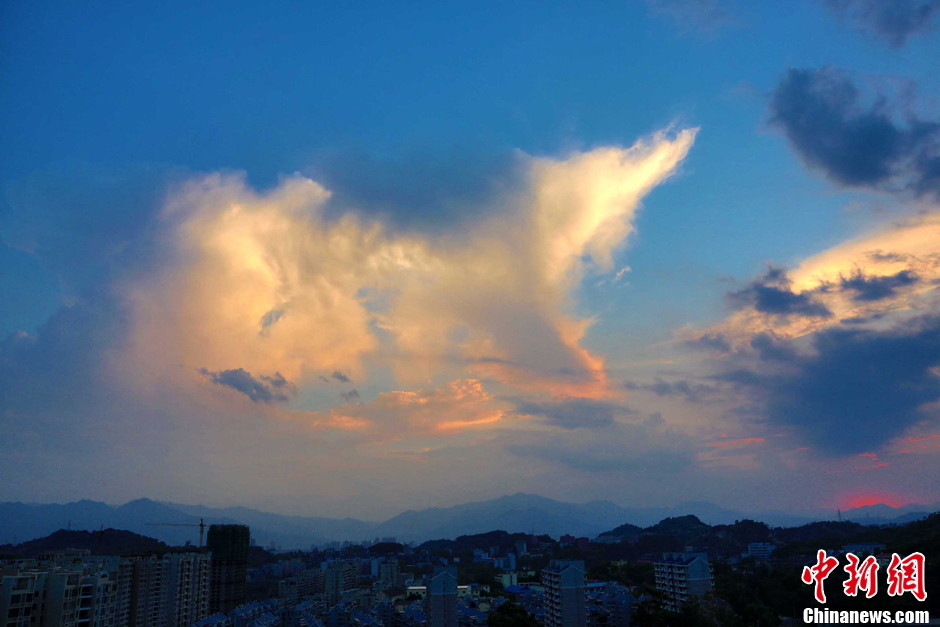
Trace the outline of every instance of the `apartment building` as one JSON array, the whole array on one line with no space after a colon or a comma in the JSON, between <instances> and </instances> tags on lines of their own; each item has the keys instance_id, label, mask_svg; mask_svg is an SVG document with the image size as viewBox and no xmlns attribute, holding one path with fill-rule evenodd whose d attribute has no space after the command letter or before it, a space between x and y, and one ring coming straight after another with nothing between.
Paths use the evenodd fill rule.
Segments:
<instances>
[{"instance_id":1,"label":"apartment building","mask_svg":"<svg viewBox=\"0 0 940 627\"><path fill-rule=\"evenodd\" d=\"M212 569L210 586L211 592L209 608L210 615L220 612L228 613L245 602L247 598L247 561L251 544L249 527L242 525L214 525L209 526L206 547L212 557Z\"/></svg>"},{"instance_id":2,"label":"apartment building","mask_svg":"<svg viewBox=\"0 0 940 627\"><path fill-rule=\"evenodd\" d=\"M123 558L95 556L50 556L45 560L24 560L1 565L0 614L2 627L188 627L208 615L210 560L208 555L196 553L183 553L160 556Z\"/></svg>"},{"instance_id":3,"label":"apartment building","mask_svg":"<svg viewBox=\"0 0 940 627\"><path fill-rule=\"evenodd\" d=\"M33 600L36 593L36 579L33 575L3 574L0 578L0 627L29 627L31 621Z\"/></svg>"},{"instance_id":4,"label":"apartment building","mask_svg":"<svg viewBox=\"0 0 940 627\"><path fill-rule=\"evenodd\" d=\"M707 557L707 553L701 552L682 552L680 553L664 553L662 560L654 563L657 590L664 594L664 606L676 612L682 604L694 596L701 596L713 589L713 580L712 569Z\"/></svg>"},{"instance_id":5,"label":"apartment building","mask_svg":"<svg viewBox=\"0 0 940 627\"><path fill-rule=\"evenodd\" d=\"M563 560L552 560L549 566L542 570L541 578L544 589L544 624L548 627L587 627L587 609L585 587L585 567L583 561Z\"/></svg>"},{"instance_id":6,"label":"apartment building","mask_svg":"<svg viewBox=\"0 0 940 627\"><path fill-rule=\"evenodd\" d=\"M359 585L359 565L354 561L334 561L326 564L324 571L324 590L327 602L330 605L338 603L348 591L357 590Z\"/></svg>"},{"instance_id":7,"label":"apartment building","mask_svg":"<svg viewBox=\"0 0 940 627\"><path fill-rule=\"evenodd\" d=\"M436 566L433 575L428 576L426 580L426 589L425 608L429 627L458 627L458 583L457 568L453 566Z\"/></svg>"}]
</instances>

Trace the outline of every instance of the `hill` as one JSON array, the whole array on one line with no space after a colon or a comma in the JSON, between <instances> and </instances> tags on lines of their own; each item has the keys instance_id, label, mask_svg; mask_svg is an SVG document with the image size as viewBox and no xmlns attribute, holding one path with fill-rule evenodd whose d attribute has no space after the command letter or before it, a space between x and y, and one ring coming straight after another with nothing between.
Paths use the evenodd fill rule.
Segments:
<instances>
[{"instance_id":1,"label":"hill","mask_svg":"<svg viewBox=\"0 0 940 627\"><path fill-rule=\"evenodd\" d=\"M31 540L17 545L0 545L0 554L25 558L34 558L43 553L62 551L69 549L87 549L93 554L112 555L134 555L166 552L172 548L163 542L125 530L109 529L99 532L76 530L58 530L45 537Z\"/></svg>"},{"instance_id":2,"label":"hill","mask_svg":"<svg viewBox=\"0 0 940 627\"><path fill-rule=\"evenodd\" d=\"M487 547L498 547L498 552L502 554L515 551L516 542L528 542L530 535L523 533L510 533L500 530L477 534L460 536L453 540L445 539L427 541L419 546L419 549L431 552L442 551L449 551L456 553L467 551L471 551L476 548ZM541 536L541 540L550 540L549 536Z\"/></svg>"}]
</instances>

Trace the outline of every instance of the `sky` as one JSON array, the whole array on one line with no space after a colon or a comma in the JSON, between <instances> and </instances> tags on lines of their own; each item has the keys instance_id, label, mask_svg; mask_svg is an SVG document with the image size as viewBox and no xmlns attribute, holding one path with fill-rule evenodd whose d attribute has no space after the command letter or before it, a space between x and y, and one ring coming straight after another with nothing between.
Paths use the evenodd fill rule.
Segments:
<instances>
[{"instance_id":1,"label":"sky","mask_svg":"<svg viewBox=\"0 0 940 627\"><path fill-rule=\"evenodd\" d=\"M216 506L240 505L293 514L384 518L408 509L458 504L522 491L573 502L606 499L631 508L705 501L749 511L938 502L940 493L940 0L806 0L774 4L708 0L477 3L13 2L0 12L0 501L65 502L86 498L118 504L139 497Z\"/></svg>"}]
</instances>

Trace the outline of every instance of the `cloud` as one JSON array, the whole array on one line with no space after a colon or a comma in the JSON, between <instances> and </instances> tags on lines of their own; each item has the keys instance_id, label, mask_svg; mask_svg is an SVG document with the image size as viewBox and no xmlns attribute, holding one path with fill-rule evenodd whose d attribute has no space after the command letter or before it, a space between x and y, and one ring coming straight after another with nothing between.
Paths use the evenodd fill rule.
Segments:
<instances>
[{"instance_id":1,"label":"cloud","mask_svg":"<svg viewBox=\"0 0 940 627\"><path fill-rule=\"evenodd\" d=\"M659 414L652 414L647 419L635 424L618 423L609 425L606 429L573 431L562 440L554 436L535 434L525 443L514 443L507 446L508 452L522 457L535 459L568 469L592 473L630 473L640 475L672 474L681 472L693 464L697 453L701 447L691 438L680 431L670 428Z\"/></svg>"},{"instance_id":2,"label":"cloud","mask_svg":"<svg viewBox=\"0 0 940 627\"><path fill-rule=\"evenodd\" d=\"M653 14L665 17L676 24L683 31L709 35L713 35L717 32L731 26L735 25L738 21L735 4L732 0L646 0L648 6Z\"/></svg>"},{"instance_id":3,"label":"cloud","mask_svg":"<svg viewBox=\"0 0 940 627\"><path fill-rule=\"evenodd\" d=\"M338 381L348 383L350 382L350 378L341 372L339 371L334 371L331 376L334 379Z\"/></svg>"},{"instance_id":4,"label":"cloud","mask_svg":"<svg viewBox=\"0 0 940 627\"><path fill-rule=\"evenodd\" d=\"M841 282L842 288L855 291L854 300L859 301L875 301L896 296L897 289L915 284L920 278L910 270L904 270L892 275L866 277L858 268L850 277L842 277Z\"/></svg>"},{"instance_id":5,"label":"cloud","mask_svg":"<svg viewBox=\"0 0 940 627\"><path fill-rule=\"evenodd\" d=\"M380 158L365 152L327 152L317 155L310 170L311 177L333 192L325 209L328 215L336 218L351 211L367 211L370 215L379 217L394 227L414 231L441 231L471 227L480 219L482 213L491 214L501 208L487 203L494 196L517 188L525 179L527 160L517 153L481 153L443 150L429 154L413 154L398 158Z\"/></svg>"},{"instance_id":6,"label":"cloud","mask_svg":"<svg viewBox=\"0 0 940 627\"><path fill-rule=\"evenodd\" d=\"M157 226L155 218L165 198L165 188L191 174L185 171L147 166L130 166L108 171L89 165L75 165L39 172L5 184L0 203L0 239L5 245L34 254L44 267L55 273L63 289L66 303L72 304L81 299L107 301L112 296L107 292L118 282L130 279L153 264L160 251L153 247Z\"/></svg>"},{"instance_id":7,"label":"cloud","mask_svg":"<svg viewBox=\"0 0 940 627\"><path fill-rule=\"evenodd\" d=\"M727 339L720 333L705 333L694 339L686 341L685 345L690 348L698 350L702 350L715 351L723 353L730 352L731 346Z\"/></svg>"},{"instance_id":8,"label":"cloud","mask_svg":"<svg viewBox=\"0 0 940 627\"><path fill-rule=\"evenodd\" d=\"M922 422L928 424L937 417L930 407L940 399L940 288L940 212L934 210L898 221L807 258L792 270L774 268L731 297L742 308L710 328L676 338L687 346L691 338L721 335L733 349L707 364L715 380L730 383L757 408L749 420L799 436L825 455L837 456L877 450ZM770 302L762 301L758 290L769 287L779 291ZM832 315L779 315L795 310L805 314L808 306Z\"/></svg>"},{"instance_id":9,"label":"cloud","mask_svg":"<svg viewBox=\"0 0 940 627\"><path fill-rule=\"evenodd\" d=\"M766 361L773 361L788 362L794 360L797 355L796 351L771 332L765 332L755 335L751 340L751 347L758 351L759 359Z\"/></svg>"},{"instance_id":10,"label":"cloud","mask_svg":"<svg viewBox=\"0 0 940 627\"><path fill-rule=\"evenodd\" d=\"M62 307L38 328L35 335L20 331L10 334L0 342L0 414L5 420L15 415L32 416L47 414L67 416L84 408L107 402L110 391L106 383L109 367L108 354L115 347L112 333L119 334L123 330L122 319L112 307L113 303L102 303L96 307L82 302L70 306Z\"/></svg>"},{"instance_id":11,"label":"cloud","mask_svg":"<svg viewBox=\"0 0 940 627\"><path fill-rule=\"evenodd\" d=\"M920 196L936 196L940 191L940 124L919 119L912 113L905 114L906 124L898 124L894 118L900 115L884 97L878 97L868 108L862 105L859 90L848 78L831 68L817 69L790 69L777 86L770 103L770 123L781 129L800 158L810 167L820 171L833 182L844 187L876 189L895 192L904 191Z\"/></svg>"},{"instance_id":12,"label":"cloud","mask_svg":"<svg viewBox=\"0 0 940 627\"><path fill-rule=\"evenodd\" d=\"M749 447L757 444L761 444L765 443L766 439L762 437L757 437L734 439L728 439L724 435L722 438L708 443L707 446L717 448L737 449Z\"/></svg>"},{"instance_id":13,"label":"cloud","mask_svg":"<svg viewBox=\"0 0 940 627\"><path fill-rule=\"evenodd\" d=\"M201 367L199 373L214 384L228 387L249 397L252 401L262 403L276 403L288 401L296 391L296 387L288 381L278 371L272 377L262 376L256 378L242 368L213 372Z\"/></svg>"},{"instance_id":14,"label":"cloud","mask_svg":"<svg viewBox=\"0 0 940 627\"><path fill-rule=\"evenodd\" d=\"M607 389L604 361L581 340L594 319L578 312L577 292L585 277L615 272L646 193L675 173L694 140L694 130L656 134L628 148L606 147L557 158L520 156L519 181L454 232L403 230L397 221L366 212L337 211L325 186L296 175L263 192L252 189L242 175L222 174L193 178L151 198L112 237L105 214L87 223L76 217L75 241L67 253L56 248L70 236L49 217L51 231L20 228L37 256L56 255L63 268L88 249L102 254L96 277L73 275L80 295L33 334L13 334L0 344L0 417L15 434L0 441L0 472L33 499L65 499L89 487L77 485L78 468L91 468L108 478L81 496L118 501L143 491L189 501L255 499L254 506L290 507L300 493L334 498L336 512L348 513L348 493L391 510L421 504L422 494L451 495L453 472L482 477L497 493L511 474L522 487L528 462L492 443L510 431L521 445L535 432L538 442L613 428L630 411L620 406L607 428L602 405L588 406L594 396L609 400L622 392ZM552 417L522 418L509 395L522 395ZM396 386L366 402L351 387L352 381ZM594 428L573 428L578 407L594 412ZM594 466L616 465L616 449L600 449ZM99 460L118 460L127 472L111 477ZM395 454L440 449L439 457L397 458ZM15 213L26 223L32 197L22 196ZM638 450L639 466L661 459L651 450ZM651 446L672 436L647 427ZM336 407L307 412L299 404L337 403ZM552 407L552 398L565 405L568 413Z\"/></svg>"},{"instance_id":15,"label":"cloud","mask_svg":"<svg viewBox=\"0 0 940 627\"><path fill-rule=\"evenodd\" d=\"M214 175L183 185L173 193L162 215L163 249L168 260L145 280L123 287L135 325L129 345L133 361L150 377L156 367L173 372L178 363L215 372L240 368L253 372L279 372L298 385L326 370L359 379L367 360L380 355L401 382L414 384L440 374L441 368L459 358L475 377L488 377L525 389L547 390L558 396L599 396L607 394L603 360L579 345L592 320L571 315L574 290L588 271L613 271L613 255L633 231L633 220L644 194L673 174L693 144L695 129L658 133L628 148L605 147L559 159L524 157L523 180L508 196L493 201L505 207L456 234L401 233L379 220L348 213L332 217L326 209L332 193L312 180L292 176L264 195L248 188L243 177Z\"/></svg>"},{"instance_id":16,"label":"cloud","mask_svg":"<svg viewBox=\"0 0 940 627\"><path fill-rule=\"evenodd\" d=\"M732 301L740 306L752 306L757 312L778 315L791 315L827 318L832 316L831 312L822 304L814 299L809 293L794 293L790 288L790 282L784 270L771 267L766 274L748 285L745 289L730 293L729 297Z\"/></svg>"},{"instance_id":17,"label":"cloud","mask_svg":"<svg viewBox=\"0 0 940 627\"><path fill-rule=\"evenodd\" d=\"M652 392L660 397L681 397L689 402L696 403L705 402L720 390L715 386L696 383L687 380L667 381L657 377L653 384L638 384L631 382L625 382L624 387L630 390L644 390Z\"/></svg>"},{"instance_id":18,"label":"cloud","mask_svg":"<svg viewBox=\"0 0 940 627\"><path fill-rule=\"evenodd\" d=\"M683 330L676 339L687 347L698 348L720 337L730 350L758 349L769 357L768 348L784 346L777 341L809 335L845 324L868 326L878 323L883 327L914 312L940 311L936 288L940 281L940 211L934 210L903 219L809 257L790 271L775 267L742 290L729 294L729 300L741 309L712 327L697 331ZM829 311L829 316L778 315L795 306L798 311ZM769 288L775 291L770 299L761 300L760 289ZM768 333L775 341L759 337Z\"/></svg>"},{"instance_id":19,"label":"cloud","mask_svg":"<svg viewBox=\"0 0 940 627\"><path fill-rule=\"evenodd\" d=\"M456 434L469 430L491 428L498 425L508 414L509 406L489 394L478 380L467 379L452 381L438 388L413 391L393 391L381 393L373 401L366 403L353 403L352 397L346 399L350 404L319 412L295 412L289 415L294 420L310 424L319 429L346 431L358 435L368 442L385 442Z\"/></svg>"},{"instance_id":20,"label":"cloud","mask_svg":"<svg viewBox=\"0 0 940 627\"><path fill-rule=\"evenodd\" d=\"M928 417L921 409L926 404L940 400L940 379L934 370L940 363L940 317L923 317L889 330L855 330L831 329L820 332L812 338L815 353L791 358L791 369L787 374L769 375L746 371L737 371L726 375L737 382L751 386L766 399L766 417L775 424L798 427L809 441L821 450L834 454L851 454L876 449Z\"/></svg>"},{"instance_id":21,"label":"cloud","mask_svg":"<svg viewBox=\"0 0 940 627\"><path fill-rule=\"evenodd\" d=\"M864 31L870 32L897 48L902 47L910 36L926 33L936 28L937 17L940 13L940 0L825 0L825 4L838 16Z\"/></svg>"},{"instance_id":22,"label":"cloud","mask_svg":"<svg viewBox=\"0 0 940 627\"><path fill-rule=\"evenodd\" d=\"M587 399L566 399L555 401L544 402L526 401L517 403L515 409L516 413L523 416L539 416L546 424L568 430L584 428L598 428L607 427L614 423L616 416L634 413L632 410L617 403Z\"/></svg>"}]
</instances>

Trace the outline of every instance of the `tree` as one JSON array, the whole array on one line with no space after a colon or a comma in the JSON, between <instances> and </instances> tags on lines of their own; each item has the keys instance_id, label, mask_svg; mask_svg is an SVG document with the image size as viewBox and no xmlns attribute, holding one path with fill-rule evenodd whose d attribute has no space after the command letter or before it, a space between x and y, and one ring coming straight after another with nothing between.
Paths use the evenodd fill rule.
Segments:
<instances>
[{"instance_id":1,"label":"tree","mask_svg":"<svg viewBox=\"0 0 940 627\"><path fill-rule=\"evenodd\" d=\"M487 624L490 627L540 627L539 623L524 608L513 602L510 601L503 604L497 609L489 614Z\"/></svg>"}]
</instances>

